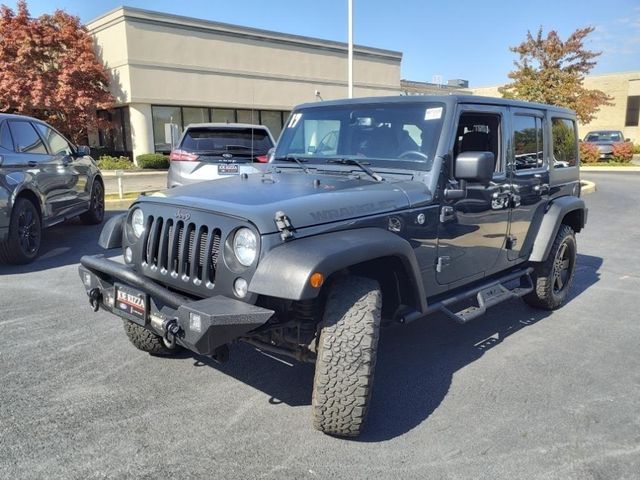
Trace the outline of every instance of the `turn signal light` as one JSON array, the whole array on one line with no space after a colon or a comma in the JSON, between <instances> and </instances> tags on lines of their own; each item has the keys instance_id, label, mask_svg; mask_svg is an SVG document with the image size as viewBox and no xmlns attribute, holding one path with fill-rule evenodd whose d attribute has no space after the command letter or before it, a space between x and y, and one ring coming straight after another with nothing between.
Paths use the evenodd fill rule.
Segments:
<instances>
[{"instance_id":1,"label":"turn signal light","mask_svg":"<svg viewBox=\"0 0 640 480\"><path fill-rule=\"evenodd\" d=\"M318 288L321 287L324 281L324 277L321 273L317 272L314 272L310 277L309 281L310 285L314 288Z\"/></svg>"},{"instance_id":2,"label":"turn signal light","mask_svg":"<svg viewBox=\"0 0 640 480\"><path fill-rule=\"evenodd\" d=\"M194 161L198 160L199 156L195 154L186 151L180 150L173 150L170 154L169 161Z\"/></svg>"}]
</instances>

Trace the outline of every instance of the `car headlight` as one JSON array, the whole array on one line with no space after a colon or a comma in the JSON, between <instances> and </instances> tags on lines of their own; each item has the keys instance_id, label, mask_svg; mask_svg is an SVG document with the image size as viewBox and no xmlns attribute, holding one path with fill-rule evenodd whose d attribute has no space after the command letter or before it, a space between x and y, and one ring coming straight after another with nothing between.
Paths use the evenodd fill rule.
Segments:
<instances>
[{"instance_id":1,"label":"car headlight","mask_svg":"<svg viewBox=\"0 0 640 480\"><path fill-rule=\"evenodd\" d=\"M257 256L257 238L255 233L249 228L241 228L236 233L233 240L233 251L237 259L240 264L247 267L253 264Z\"/></svg>"},{"instance_id":2,"label":"car headlight","mask_svg":"<svg viewBox=\"0 0 640 480\"><path fill-rule=\"evenodd\" d=\"M131 216L131 228L133 233L136 238L140 238L144 230L144 214L140 208L136 208L133 212Z\"/></svg>"}]
</instances>

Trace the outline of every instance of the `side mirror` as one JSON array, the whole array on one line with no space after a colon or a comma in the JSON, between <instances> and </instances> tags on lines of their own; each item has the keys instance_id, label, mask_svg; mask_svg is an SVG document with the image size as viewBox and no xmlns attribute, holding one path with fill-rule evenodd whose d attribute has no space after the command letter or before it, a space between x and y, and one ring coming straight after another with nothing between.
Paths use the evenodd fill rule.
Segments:
<instances>
[{"instance_id":1,"label":"side mirror","mask_svg":"<svg viewBox=\"0 0 640 480\"><path fill-rule=\"evenodd\" d=\"M626 142L631 142L630 138L626 138L625 141Z\"/></svg>"},{"instance_id":2,"label":"side mirror","mask_svg":"<svg viewBox=\"0 0 640 480\"><path fill-rule=\"evenodd\" d=\"M461 199L466 197L466 185L467 181L479 183L486 185L491 181L495 168L495 158L493 152L485 152L472 151L460 153L456 158L454 165L454 177L460 182L460 189L446 189L444 193L446 199Z\"/></svg>"},{"instance_id":3,"label":"side mirror","mask_svg":"<svg viewBox=\"0 0 640 480\"><path fill-rule=\"evenodd\" d=\"M76 151L76 155L79 157L85 156L89 156L90 154L90 147L83 145L79 146L77 146Z\"/></svg>"},{"instance_id":4,"label":"side mirror","mask_svg":"<svg viewBox=\"0 0 640 480\"><path fill-rule=\"evenodd\" d=\"M492 179L495 168L495 158L493 152L464 152L456 156L454 170L454 177L459 180L471 181L486 184Z\"/></svg>"}]
</instances>

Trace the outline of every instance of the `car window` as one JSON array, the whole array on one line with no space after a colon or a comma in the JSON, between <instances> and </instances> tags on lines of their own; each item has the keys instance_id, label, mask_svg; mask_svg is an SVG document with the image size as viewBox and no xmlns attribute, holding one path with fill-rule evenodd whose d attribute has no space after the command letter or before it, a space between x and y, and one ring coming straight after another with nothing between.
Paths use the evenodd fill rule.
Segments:
<instances>
[{"instance_id":1,"label":"car window","mask_svg":"<svg viewBox=\"0 0 640 480\"><path fill-rule=\"evenodd\" d=\"M14 147L13 148L13 143L7 122L4 122L0 127L0 146L4 149L9 151L13 151Z\"/></svg>"},{"instance_id":2,"label":"car window","mask_svg":"<svg viewBox=\"0 0 640 480\"><path fill-rule=\"evenodd\" d=\"M30 122L24 121L10 121L9 125L14 142L16 152L22 153L39 154L46 154L48 153L44 143Z\"/></svg>"},{"instance_id":3,"label":"car window","mask_svg":"<svg viewBox=\"0 0 640 480\"><path fill-rule=\"evenodd\" d=\"M261 129L241 128L232 129L208 128L191 128L187 130L180 146L180 149L195 152L206 152L217 153L227 151L249 151L253 150L255 154L266 154L273 144L266 131Z\"/></svg>"},{"instance_id":4,"label":"car window","mask_svg":"<svg viewBox=\"0 0 640 480\"><path fill-rule=\"evenodd\" d=\"M513 129L514 161L516 170L523 170L543 167L544 162L544 154L542 134L542 120L538 117L523 115L515 115L513 119Z\"/></svg>"},{"instance_id":5,"label":"car window","mask_svg":"<svg viewBox=\"0 0 640 480\"><path fill-rule=\"evenodd\" d=\"M571 167L577 165L578 153L576 137L575 122L569 119L561 118L552 118L552 131L554 163L555 167Z\"/></svg>"},{"instance_id":6,"label":"car window","mask_svg":"<svg viewBox=\"0 0 640 480\"><path fill-rule=\"evenodd\" d=\"M585 141L590 142L623 142L623 137L621 132L592 132L587 135Z\"/></svg>"},{"instance_id":7,"label":"car window","mask_svg":"<svg viewBox=\"0 0 640 480\"><path fill-rule=\"evenodd\" d=\"M36 123L35 125L48 144L53 155L72 155L74 151L68 141L54 130L44 124Z\"/></svg>"},{"instance_id":8,"label":"car window","mask_svg":"<svg viewBox=\"0 0 640 480\"><path fill-rule=\"evenodd\" d=\"M489 152L493 153L495 161L495 173L504 172L504 165L501 146L502 138L501 115L494 113L472 112L465 112L460 117L457 128L454 146L454 159L460 153L473 151L480 152Z\"/></svg>"}]
</instances>

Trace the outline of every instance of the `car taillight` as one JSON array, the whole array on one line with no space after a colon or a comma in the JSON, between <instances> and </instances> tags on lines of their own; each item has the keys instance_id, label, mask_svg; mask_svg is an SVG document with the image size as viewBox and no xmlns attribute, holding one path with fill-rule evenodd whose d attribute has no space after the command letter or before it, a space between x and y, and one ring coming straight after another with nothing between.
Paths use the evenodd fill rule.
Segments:
<instances>
[{"instance_id":1,"label":"car taillight","mask_svg":"<svg viewBox=\"0 0 640 480\"><path fill-rule=\"evenodd\" d=\"M261 155L255 157L256 161L260 163L267 163L268 161L268 155Z\"/></svg>"},{"instance_id":2,"label":"car taillight","mask_svg":"<svg viewBox=\"0 0 640 480\"><path fill-rule=\"evenodd\" d=\"M173 150L170 154L169 161L196 161L199 157L198 155L188 152L181 150Z\"/></svg>"}]
</instances>

